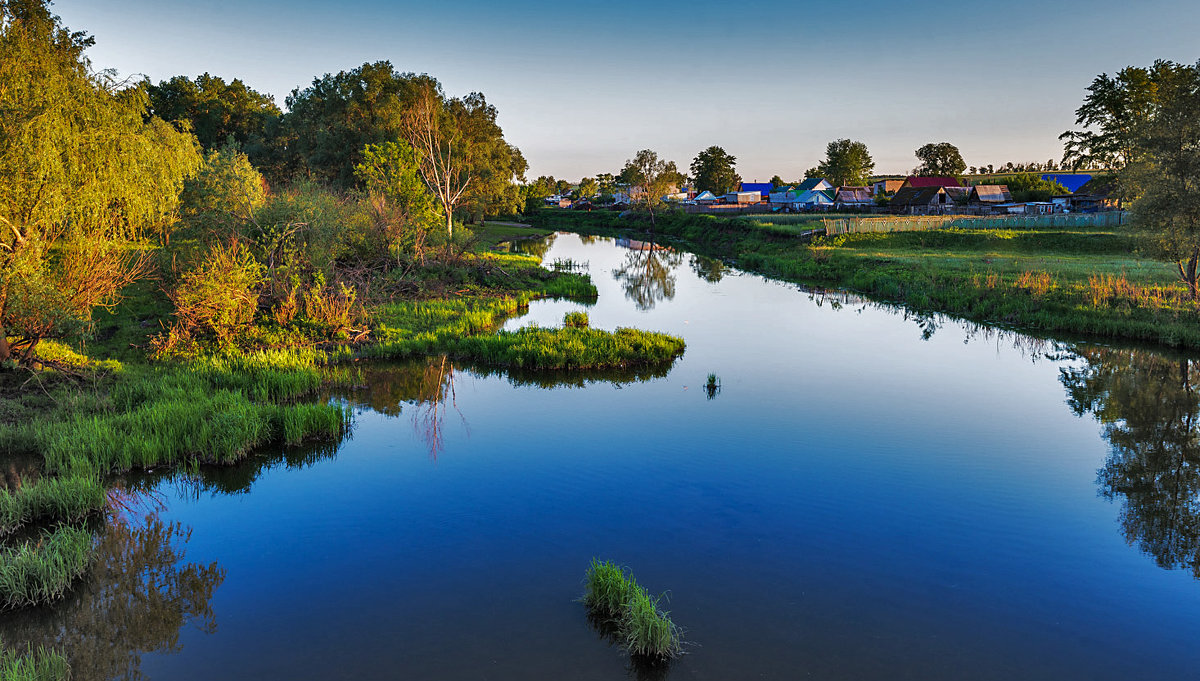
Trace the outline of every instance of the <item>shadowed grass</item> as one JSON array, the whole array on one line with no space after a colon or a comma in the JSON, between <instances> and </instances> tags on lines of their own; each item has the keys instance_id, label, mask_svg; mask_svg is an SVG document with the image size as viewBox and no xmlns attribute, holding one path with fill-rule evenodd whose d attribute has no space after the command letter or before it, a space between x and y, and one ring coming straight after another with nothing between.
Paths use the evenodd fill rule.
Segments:
<instances>
[{"instance_id":1,"label":"shadowed grass","mask_svg":"<svg viewBox=\"0 0 1200 681\"><path fill-rule=\"evenodd\" d=\"M682 633L659 606L660 599L651 597L626 570L609 561L599 561L593 558L587 572L583 601L592 615L600 620L615 623L617 636L633 657L651 660L668 660L682 655Z\"/></svg>"},{"instance_id":2,"label":"shadowed grass","mask_svg":"<svg viewBox=\"0 0 1200 681\"><path fill-rule=\"evenodd\" d=\"M16 546L0 549L0 609L13 609L52 602L62 597L74 581L88 569L94 552L92 535L84 529L62 526L53 530L43 533L39 539L24 542Z\"/></svg>"},{"instance_id":3,"label":"shadowed grass","mask_svg":"<svg viewBox=\"0 0 1200 681\"><path fill-rule=\"evenodd\" d=\"M0 536L9 534L32 522L52 519L64 521L80 520L103 507L107 498L104 486L95 477L72 477L68 478L44 478L14 491L0 490Z\"/></svg>"},{"instance_id":4,"label":"shadowed grass","mask_svg":"<svg viewBox=\"0 0 1200 681\"><path fill-rule=\"evenodd\" d=\"M35 650L28 650L22 654L4 647L3 640L0 638L0 678L4 681L65 681L70 678L70 668L65 656L55 651L49 651L42 647Z\"/></svg>"}]
</instances>

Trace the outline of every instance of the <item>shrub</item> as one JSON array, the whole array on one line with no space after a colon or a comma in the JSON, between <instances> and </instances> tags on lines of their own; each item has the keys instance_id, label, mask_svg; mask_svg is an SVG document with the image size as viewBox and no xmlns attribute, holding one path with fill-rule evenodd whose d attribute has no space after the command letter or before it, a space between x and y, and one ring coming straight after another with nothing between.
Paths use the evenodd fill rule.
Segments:
<instances>
[{"instance_id":1,"label":"shrub","mask_svg":"<svg viewBox=\"0 0 1200 681\"><path fill-rule=\"evenodd\" d=\"M227 343L239 328L252 322L258 307L260 286L263 279L263 269L247 248L237 241L213 244L201 265L183 275L180 282L170 296L174 304L178 329L189 334L194 331L210 333Z\"/></svg>"},{"instance_id":2,"label":"shrub","mask_svg":"<svg viewBox=\"0 0 1200 681\"><path fill-rule=\"evenodd\" d=\"M589 328L589 315L585 312L577 311L567 313L564 317L563 326L567 328Z\"/></svg>"},{"instance_id":3,"label":"shrub","mask_svg":"<svg viewBox=\"0 0 1200 681\"><path fill-rule=\"evenodd\" d=\"M226 147L208 152L198 173L185 182L181 197L181 211L185 224L228 238L236 234L240 228L265 201L264 181L261 175L251 164L247 156L233 147Z\"/></svg>"}]
</instances>

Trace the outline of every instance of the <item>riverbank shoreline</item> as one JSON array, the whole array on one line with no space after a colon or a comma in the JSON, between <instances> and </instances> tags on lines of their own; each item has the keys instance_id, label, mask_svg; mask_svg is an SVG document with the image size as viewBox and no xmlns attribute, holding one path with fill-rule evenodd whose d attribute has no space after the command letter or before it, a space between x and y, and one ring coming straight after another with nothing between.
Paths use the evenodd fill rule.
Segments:
<instances>
[{"instance_id":1,"label":"riverbank shoreline","mask_svg":"<svg viewBox=\"0 0 1200 681\"><path fill-rule=\"evenodd\" d=\"M760 275L804 285L843 289L868 296L879 302L900 305L920 314L937 313L1004 328L1040 334L1063 333L1090 339L1145 343L1187 350L1200 350L1200 310L1173 277L1171 266L1142 254L1138 240L1126 228L986 230L953 229L886 233L846 234L803 241L756 220L680 214L657 215L653 229L644 217L622 218L611 212L575 213L545 210L527 218L536 227L600 235L637 234L677 240L683 247Z\"/></svg>"}]
</instances>

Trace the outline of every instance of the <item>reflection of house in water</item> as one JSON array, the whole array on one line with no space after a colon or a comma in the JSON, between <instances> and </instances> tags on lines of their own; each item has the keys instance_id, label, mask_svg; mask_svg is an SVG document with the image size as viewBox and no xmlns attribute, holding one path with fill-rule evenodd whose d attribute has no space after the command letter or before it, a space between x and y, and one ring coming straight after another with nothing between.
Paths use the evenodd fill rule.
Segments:
<instances>
[{"instance_id":1,"label":"reflection of house in water","mask_svg":"<svg viewBox=\"0 0 1200 681\"><path fill-rule=\"evenodd\" d=\"M625 237L619 237L614 240L617 246L637 251L669 251L673 250L668 247L651 242L642 241Z\"/></svg>"}]
</instances>

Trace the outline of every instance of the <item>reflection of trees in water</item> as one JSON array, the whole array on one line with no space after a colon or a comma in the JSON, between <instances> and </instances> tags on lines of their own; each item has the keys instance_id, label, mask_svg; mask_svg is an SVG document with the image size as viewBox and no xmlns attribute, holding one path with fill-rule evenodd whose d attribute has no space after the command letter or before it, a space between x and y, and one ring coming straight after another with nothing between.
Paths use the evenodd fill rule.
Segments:
<instances>
[{"instance_id":1,"label":"reflection of trees in water","mask_svg":"<svg viewBox=\"0 0 1200 681\"><path fill-rule=\"evenodd\" d=\"M462 373L463 366L445 357L435 357L398 363L378 363L362 368L366 388L349 394L345 397L357 408L367 408L389 416L399 416L406 406L416 408L412 413L414 427L433 456L442 450L446 419L451 410L456 411L465 425L467 421L456 403L455 386ZM669 362L661 365L639 365L621 369L589 370L537 370L470 366L470 374L477 376L502 376L514 387L533 386L548 389L563 387L581 388L591 383L606 382L618 387L666 376L674 363Z\"/></svg>"},{"instance_id":2,"label":"reflection of trees in water","mask_svg":"<svg viewBox=\"0 0 1200 681\"><path fill-rule=\"evenodd\" d=\"M1153 558L1163 568L1188 568L1200 579L1200 396L1191 378L1198 361L1138 350L1079 347L1075 353L1082 365L1061 369L1063 385L1067 388L1070 406L1078 414L1090 413L1103 424L1103 434L1112 449L1097 478L1101 495L1110 500L1123 499L1120 521L1125 539Z\"/></svg>"},{"instance_id":3,"label":"reflection of trees in water","mask_svg":"<svg viewBox=\"0 0 1200 681\"><path fill-rule=\"evenodd\" d=\"M682 262L683 254L648 242L617 240L628 248L624 264L613 271L614 278L623 286L626 298L633 301L639 310L648 310L653 308L658 301L674 299L676 286L675 271Z\"/></svg>"},{"instance_id":4,"label":"reflection of trees in water","mask_svg":"<svg viewBox=\"0 0 1200 681\"><path fill-rule=\"evenodd\" d=\"M95 566L65 601L51 607L12 612L0 618L0 633L6 644L23 650L27 645L50 647L65 653L71 666L73 681L106 681L110 679L142 679L141 656L146 653L171 653L180 651L180 630L191 622L207 633L215 630L216 625L210 603L214 591L222 582L226 573L215 562L207 565L186 562L184 549L191 532L178 523L165 523L153 514L140 523L111 522L101 531Z\"/></svg>"},{"instance_id":5,"label":"reflection of trees in water","mask_svg":"<svg viewBox=\"0 0 1200 681\"><path fill-rule=\"evenodd\" d=\"M557 233L553 233L543 238L535 238L515 239L509 242L509 252L535 256L542 260L554 243L558 235Z\"/></svg>"},{"instance_id":6,"label":"reflection of trees in water","mask_svg":"<svg viewBox=\"0 0 1200 681\"><path fill-rule=\"evenodd\" d=\"M415 401L418 407L417 411L414 415L414 427L425 443L430 455L435 458L442 450L444 443L444 422L449 406L453 406L466 428L466 419L458 408L454 386L456 369L454 363L444 356L436 361L429 362L424 369L421 384L421 392Z\"/></svg>"},{"instance_id":7,"label":"reflection of trees in water","mask_svg":"<svg viewBox=\"0 0 1200 681\"><path fill-rule=\"evenodd\" d=\"M709 283L719 283L728 271L729 268L721 260L693 254L690 259L690 266L698 277Z\"/></svg>"}]
</instances>

